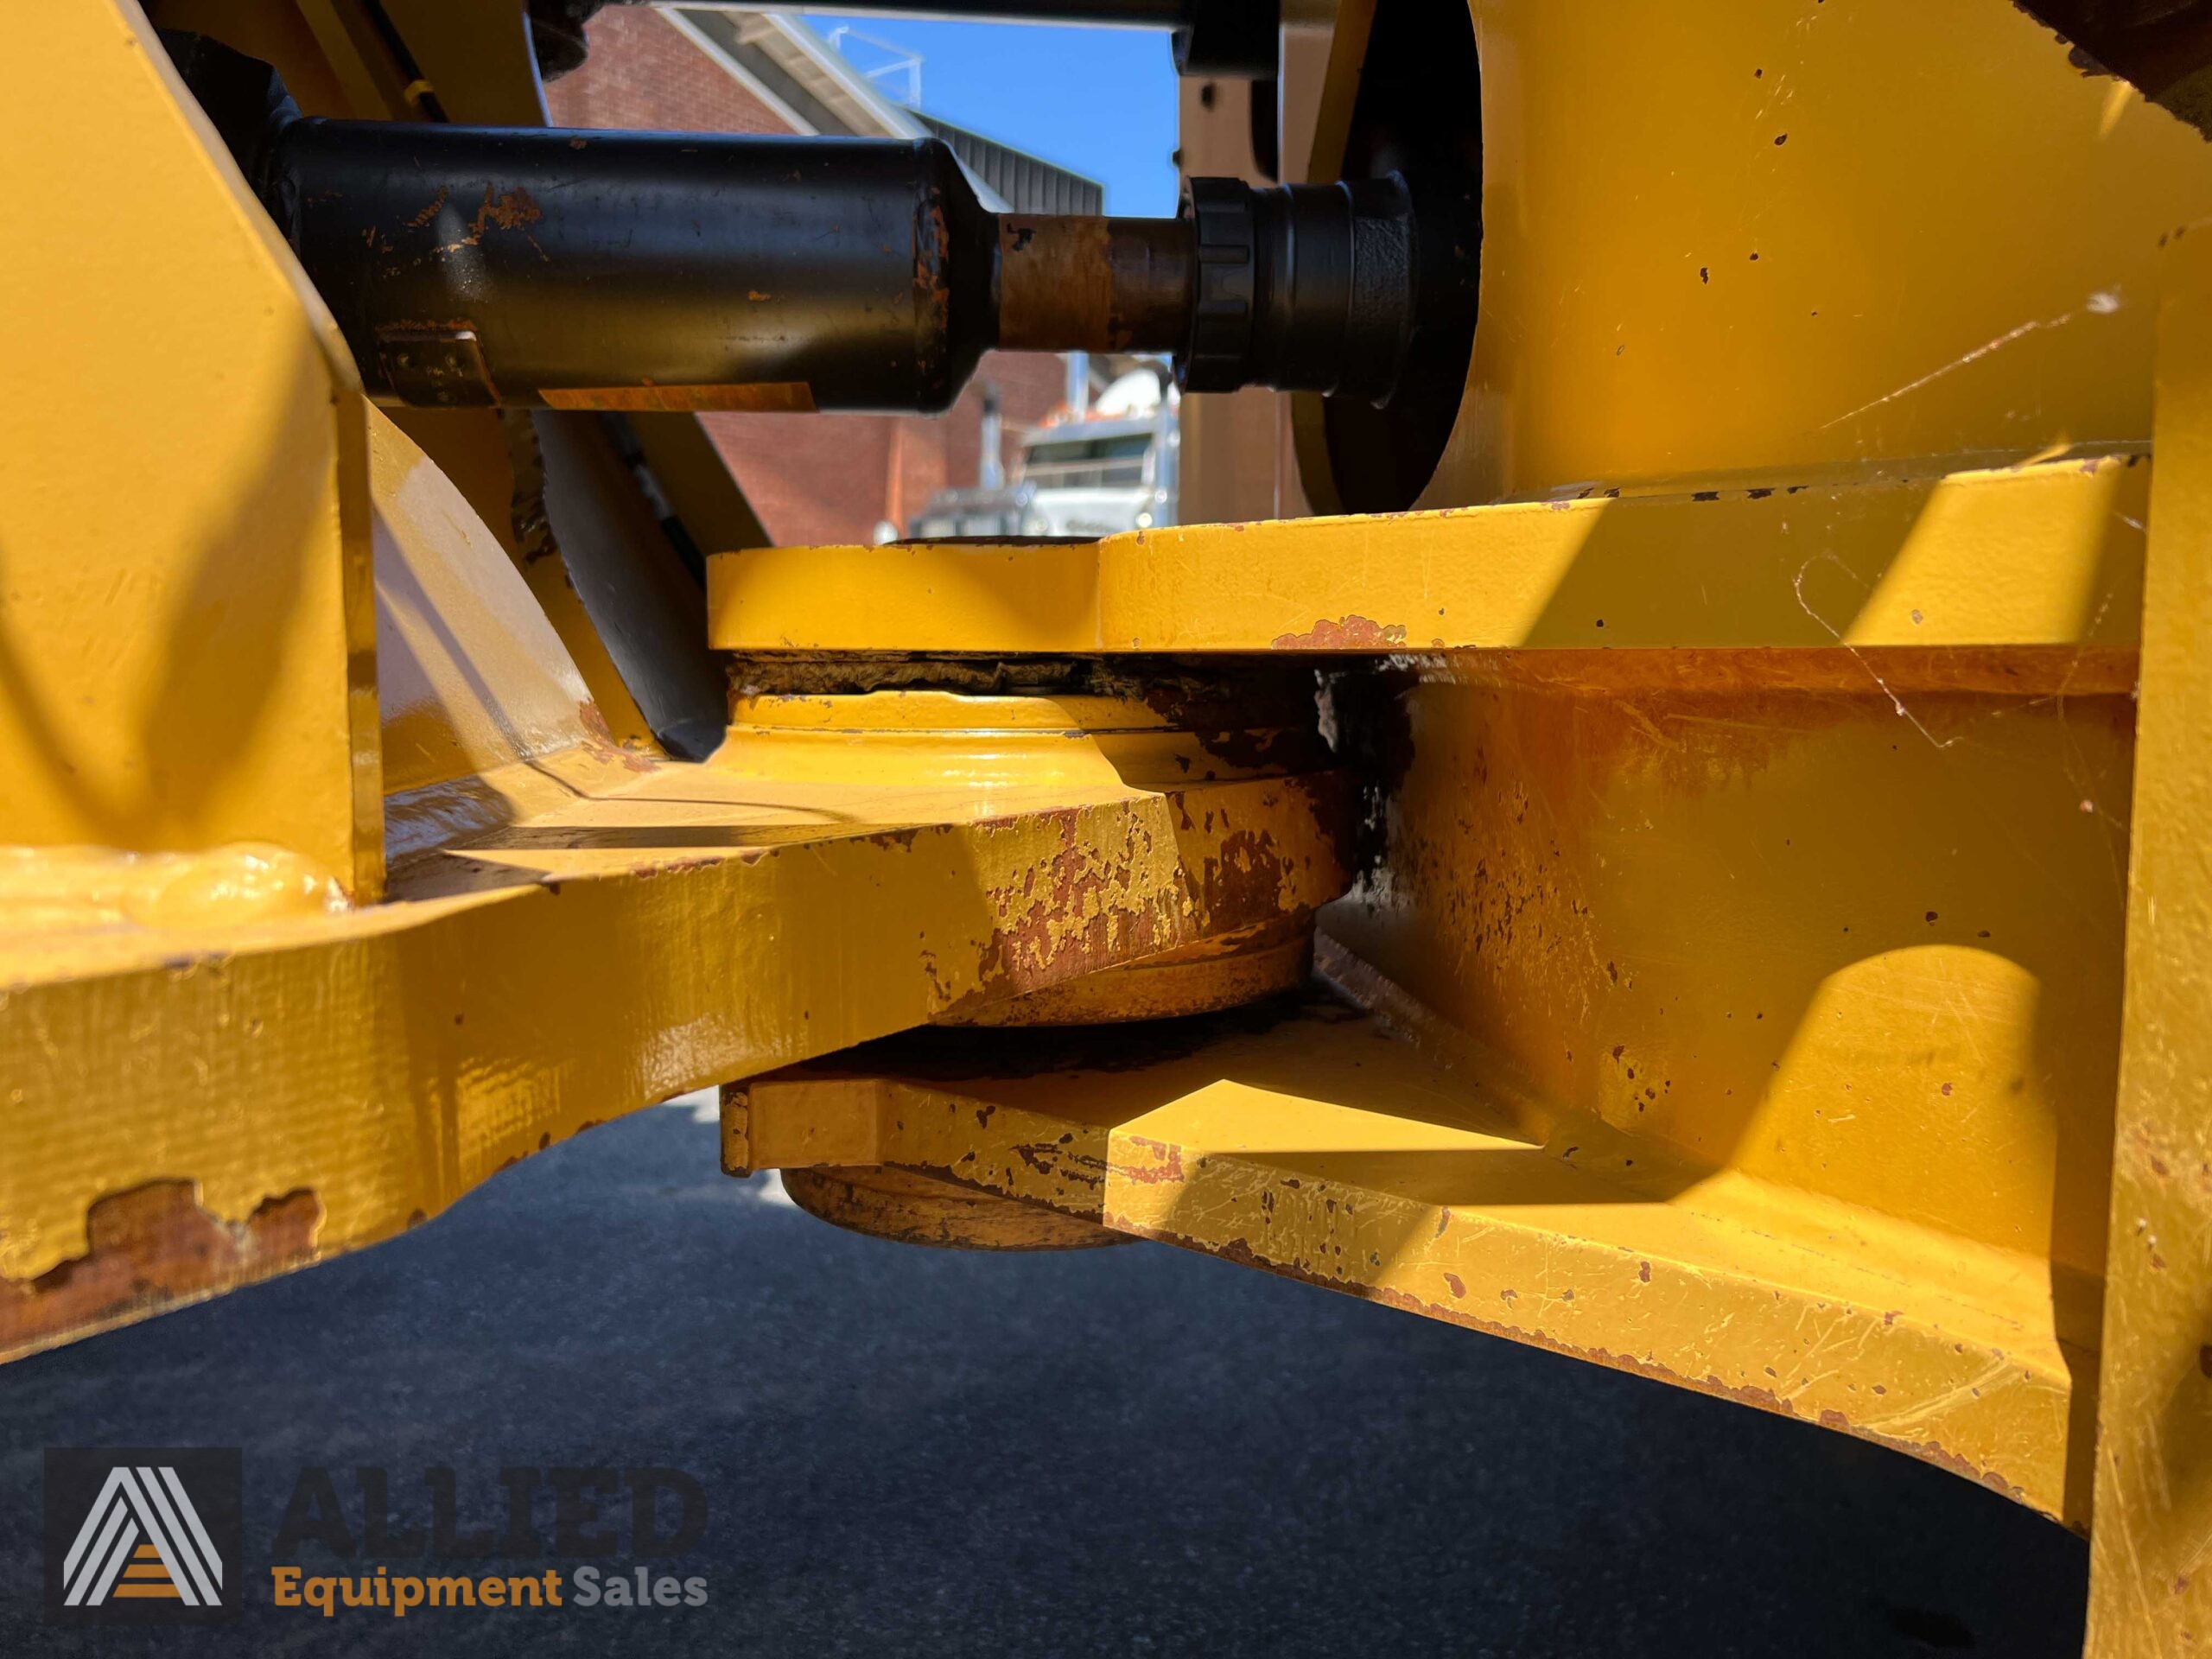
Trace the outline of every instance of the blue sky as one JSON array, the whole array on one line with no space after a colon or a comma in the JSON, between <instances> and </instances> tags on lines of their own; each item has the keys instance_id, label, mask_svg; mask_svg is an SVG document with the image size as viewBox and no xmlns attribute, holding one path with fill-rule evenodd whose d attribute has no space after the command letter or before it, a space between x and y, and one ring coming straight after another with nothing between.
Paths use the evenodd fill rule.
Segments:
<instances>
[{"instance_id":1,"label":"blue sky","mask_svg":"<svg viewBox=\"0 0 2212 1659\"><path fill-rule=\"evenodd\" d=\"M954 22L809 12L806 20L820 33L842 23L923 56L921 106L925 111L1103 182L1109 213L1170 216L1175 210L1178 181L1170 157L1176 143L1176 84L1166 35L1160 31ZM864 71L893 61L893 54L849 37L843 43L848 59ZM901 73L885 75L875 83L888 96L904 102L907 79Z\"/></svg>"}]
</instances>

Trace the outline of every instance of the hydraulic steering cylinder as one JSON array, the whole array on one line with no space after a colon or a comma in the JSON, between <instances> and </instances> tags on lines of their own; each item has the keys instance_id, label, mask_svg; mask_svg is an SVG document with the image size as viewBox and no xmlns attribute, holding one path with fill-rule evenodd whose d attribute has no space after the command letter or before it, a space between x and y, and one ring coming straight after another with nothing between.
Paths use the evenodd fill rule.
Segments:
<instances>
[{"instance_id":1,"label":"hydraulic steering cylinder","mask_svg":"<svg viewBox=\"0 0 2212 1659\"><path fill-rule=\"evenodd\" d=\"M248 171L337 320L373 397L397 404L610 409L939 410L950 404L986 348L1171 353L1192 391L1255 385L1343 394L1387 405L1407 382L1408 357L1463 365L1472 325L1477 232L1465 194L1421 199L1399 177L1260 190L1230 180L1195 180L1182 216L1165 220L990 213L944 143L676 135L286 119L280 110L258 134Z\"/></svg>"}]
</instances>

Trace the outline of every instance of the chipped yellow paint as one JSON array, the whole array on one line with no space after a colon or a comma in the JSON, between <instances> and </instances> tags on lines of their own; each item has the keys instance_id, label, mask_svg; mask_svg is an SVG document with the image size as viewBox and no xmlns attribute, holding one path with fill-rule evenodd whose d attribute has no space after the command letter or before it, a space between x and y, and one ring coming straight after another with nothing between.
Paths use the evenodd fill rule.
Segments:
<instances>
[{"instance_id":1,"label":"chipped yellow paint","mask_svg":"<svg viewBox=\"0 0 2212 1659\"><path fill-rule=\"evenodd\" d=\"M647 773L576 758L564 767L567 797L557 808L471 835L404 868L396 900L365 912L184 929L88 928L8 940L0 964L0 1274L19 1285L86 1251L87 1212L101 1198L183 1176L215 1218L242 1224L269 1198L303 1190L323 1205L318 1254L366 1244L434 1213L506 1164L584 1126L680 1092L894 1031L957 1006L1020 993L1322 902L1344 879L1329 834L1331 779L1247 781L1046 805L996 821L944 823L926 798L878 792L861 817L855 792L728 785L704 769L667 765Z\"/></svg>"},{"instance_id":2,"label":"chipped yellow paint","mask_svg":"<svg viewBox=\"0 0 2212 1659\"><path fill-rule=\"evenodd\" d=\"M154 279L143 237L174 244L205 288L175 283L22 344L54 392L14 453L28 467L67 437L68 465L0 493L0 520L43 537L8 546L3 639L30 616L31 669L64 666L104 693L166 663L173 694L151 722L98 707L77 748L8 747L7 720L36 703L0 696L0 758L16 789L0 804L0 1357L398 1233L542 1145L657 1098L1312 912L1343 889L1351 784L1309 746L1294 766L1173 766L1173 736L1146 728L1150 771L1009 766L988 792L959 767L904 779L859 759L772 778L672 762L611 741L590 683L472 500L324 357L319 312L152 45L111 8L75 6L26 45L85 74L51 81L50 138L156 194L145 225L110 211L75 255L46 236L0 248L0 281L54 295L71 261L87 287ZM105 788L110 759L158 766L110 796L154 815L48 812L76 765ZM173 370L186 432L146 418L147 374ZM131 373L70 384L54 352L105 352ZM384 873L385 903L340 903L339 877ZM213 791L191 835L174 828L200 785ZM85 177L57 161L39 175L64 194ZM95 74L115 81L111 105L83 90ZM367 778L367 828L346 789ZM270 756L297 761L273 790ZM390 753L390 799L373 787Z\"/></svg>"},{"instance_id":3,"label":"chipped yellow paint","mask_svg":"<svg viewBox=\"0 0 2212 1659\"><path fill-rule=\"evenodd\" d=\"M240 848L181 860L77 849L10 849L0 874L0 1353L18 1352L399 1231L553 1139L672 1094L1312 912L1344 887L1349 780L1324 770L1127 779L1109 765L1002 776L984 811L967 776L899 781L861 758L786 779L637 756L594 730L573 667L488 533L411 442L378 418L372 452L395 796L390 801L391 893L376 907L334 908L291 855Z\"/></svg>"}]
</instances>

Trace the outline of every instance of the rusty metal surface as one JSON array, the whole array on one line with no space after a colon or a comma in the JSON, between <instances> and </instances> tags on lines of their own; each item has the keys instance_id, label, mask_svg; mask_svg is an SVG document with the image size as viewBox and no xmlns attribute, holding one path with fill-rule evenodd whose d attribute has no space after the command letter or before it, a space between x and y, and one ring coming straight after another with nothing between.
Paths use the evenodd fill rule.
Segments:
<instances>
[{"instance_id":1,"label":"rusty metal surface","mask_svg":"<svg viewBox=\"0 0 2212 1659\"><path fill-rule=\"evenodd\" d=\"M1297 988L1309 978L1313 954L1313 923L1310 916L1295 916L1255 927L1243 935L1217 939L938 1019L937 1024L977 1026L1082 1026L1141 1021L1233 1007Z\"/></svg>"},{"instance_id":2,"label":"rusty metal surface","mask_svg":"<svg viewBox=\"0 0 2212 1659\"><path fill-rule=\"evenodd\" d=\"M1179 350L1187 336L1195 273L1190 228L1182 221L1059 215L1001 215L998 220L998 345L1006 349L1079 350L1101 353Z\"/></svg>"},{"instance_id":3,"label":"rusty metal surface","mask_svg":"<svg viewBox=\"0 0 2212 1659\"><path fill-rule=\"evenodd\" d=\"M1045 1207L1020 1203L931 1177L880 1166L823 1166L788 1170L782 1188L800 1209L833 1225L890 1241L942 1249L1024 1252L1090 1249L1130 1243L1130 1236Z\"/></svg>"},{"instance_id":4,"label":"rusty metal surface","mask_svg":"<svg viewBox=\"0 0 2212 1659\"><path fill-rule=\"evenodd\" d=\"M264 1199L240 1222L226 1222L199 1208L189 1181L161 1180L101 1198L86 1212L86 1249L28 1281L0 1281L0 1326L10 1348L37 1348L190 1302L313 1261L323 1212L313 1192L296 1192Z\"/></svg>"}]
</instances>

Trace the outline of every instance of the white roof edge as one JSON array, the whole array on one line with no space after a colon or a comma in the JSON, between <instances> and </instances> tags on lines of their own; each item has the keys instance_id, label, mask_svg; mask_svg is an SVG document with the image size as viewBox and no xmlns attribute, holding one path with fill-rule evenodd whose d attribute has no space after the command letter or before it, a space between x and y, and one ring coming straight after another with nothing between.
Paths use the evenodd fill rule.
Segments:
<instances>
[{"instance_id":1,"label":"white roof edge","mask_svg":"<svg viewBox=\"0 0 2212 1659\"><path fill-rule=\"evenodd\" d=\"M887 136L917 139L932 136L909 111L885 98L866 77L857 73L847 60L799 18L779 11L766 15L795 45L814 60L880 121ZM728 7L724 10L746 10L750 8Z\"/></svg>"},{"instance_id":2,"label":"white roof edge","mask_svg":"<svg viewBox=\"0 0 2212 1659\"><path fill-rule=\"evenodd\" d=\"M877 124L883 136L912 138L929 136L911 114L887 99L798 16L800 6L719 3L708 0L707 3L684 5L682 10L718 11L756 16L771 23L787 45L807 57Z\"/></svg>"},{"instance_id":3,"label":"white roof edge","mask_svg":"<svg viewBox=\"0 0 2212 1659\"><path fill-rule=\"evenodd\" d=\"M760 84L702 32L680 15L684 11L705 10L753 15L769 23L785 46L804 56L876 121L883 137L914 139L935 136L912 112L888 99L797 15L803 8L794 5L715 3L660 7L678 28L769 106L791 121L797 131L809 135L817 131ZM963 164L963 168L986 211L1001 214L1010 210L1010 203Z\"/></svg>"},{"instance_id":4,"label":"white roof edge","mask_svg":"<svg viewBox=\"0 0 2212 1659\"><path fill-rule=\"evenodd\" d=\"M654 10L754 98L788 124L795 133L804 136L815 136L817 129L732 57L721 47L683 15L685 8L661 7Z\"/></svg>"}]
</instances>

